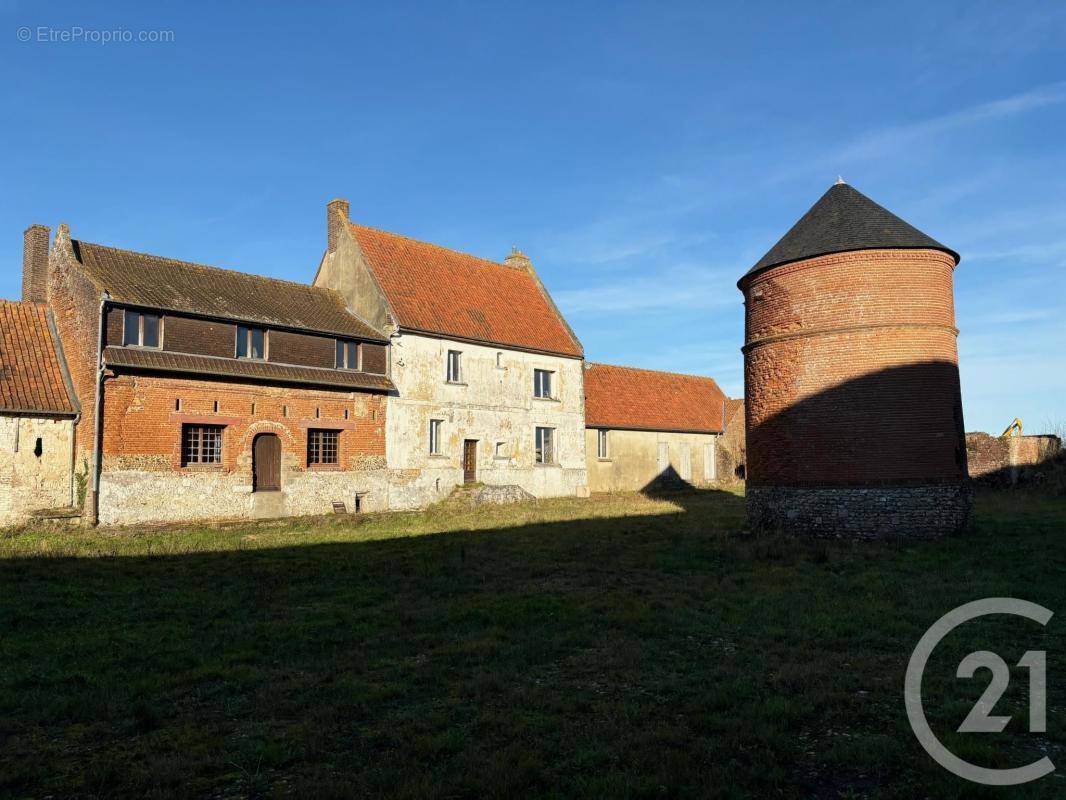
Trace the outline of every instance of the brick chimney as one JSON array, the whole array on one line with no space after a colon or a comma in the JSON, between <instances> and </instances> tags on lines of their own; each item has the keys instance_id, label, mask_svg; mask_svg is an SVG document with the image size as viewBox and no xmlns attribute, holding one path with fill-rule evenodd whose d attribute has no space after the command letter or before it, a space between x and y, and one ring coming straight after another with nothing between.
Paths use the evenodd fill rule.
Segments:
<instances>
[{"instance_id":1,"label":"brick chimney","mask_svg":"<svg viewBox=\"0 0 1066 800\"><path fill-rule=\"evenodd\" d=\"M348 201L343 199L333 199L327 205L327 252L334 252L343 226L348 224L349 220L350 205Z\"/></svg>"},{"instance_id":2,"label":"brick chimney","mask_svg":"<svg viewBox=\"0 0 1066 800\"><path fill-rule=\"evenodd\" d=\"M45 302L47 298L47 280L50 228L40 224L32 224L24 231L23 273L22 299L26 301Z\"/></svg>"},{"instance_id":3,"label":"brick chimney","mask_svg":"<svg viewBox=\"0 0 1066 800\"><path fill-rule=\"evenodd\" d=\"M526 272L532 272L533 269L531 260L515 246L512 246L511 252L503 261L503 265Z\"/></svg>"}]
</instances>

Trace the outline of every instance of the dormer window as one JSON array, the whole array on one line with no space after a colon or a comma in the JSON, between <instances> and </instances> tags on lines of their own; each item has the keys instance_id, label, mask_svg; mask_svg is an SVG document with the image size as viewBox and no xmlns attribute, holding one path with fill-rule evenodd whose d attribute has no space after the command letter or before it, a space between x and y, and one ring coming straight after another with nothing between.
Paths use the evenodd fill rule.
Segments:
<instances>
[{"instance_id":1,"label":"dormer window","mask_svg":"<svg viewBox=\"0 0 1066 800\"><path fill-rule=\"evenodd\" d=\"M250 359L265 359L265 329L238 325L236 339L236 357Z\"/></svg>"},{"instance_id":2,"label":"dormer window","mask_svg":"<svg viewBox=\"0 0 1066 800\"><path fill-rule=\"evenodd\" d=\"M160 315L135 311L126 309L124 313L122 342L124 346L156 348L160 348Z\"/></svg>"},{"instance_id":3,"label":"dormer window","mask_svg":"<svg viewBox=\"0 0 1066 800\"><path fill-rule=\"evenodd\" d=\"M336 344L336 369L358 370L362 370L362 350L360 344L356 342L337 339Z\"/></svg>"}]
</instances>

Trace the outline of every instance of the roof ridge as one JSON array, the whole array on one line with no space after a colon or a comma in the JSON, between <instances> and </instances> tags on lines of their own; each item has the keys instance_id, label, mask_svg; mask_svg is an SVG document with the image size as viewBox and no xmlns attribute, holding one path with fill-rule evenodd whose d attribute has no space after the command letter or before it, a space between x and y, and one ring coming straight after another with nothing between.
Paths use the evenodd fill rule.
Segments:
<instances>
[{"instance_id":1,"label":"roof ridge","mask_svg":"<svg viewBox=\"0 0 1066 800\"><path fill-rule=\"evenodd\" d=\"M677 377L701 379L713 382L717 385L716 380L710 376L697 374L663 370L655 370L647 368L625 365L611 364L600 362L586 361L587 366L598 366L629 370L656 374L661 375L668 375Z\"/></svg>"},{"instance_id":2,"label":"roof ridge","mask_svg":"<svg viewBox=\"0 0 1066 800\"><path fill-rule=\"evenodd\" d=\"M469 258L506 269L512 269L501 261L496 261L471 253L413 237L407 235L360 223L349 222L350 227L362 228L391 236L411 242Z\"/></svg>"},{"instance_id":3,"label":"roof ridge","mask_svg":"<svg viewBox=\"0 0 1066 800\"><path fill-rule=\"evenodd\" d=\"M140 251L92 242L80 239L73 239L79 244L134 255L159 261L176 263L186 267L227 273L301 288L333 293L333 290L295 281L252 273L225 267L221 267L148 253Z\"/></svg>"}]
</instances>

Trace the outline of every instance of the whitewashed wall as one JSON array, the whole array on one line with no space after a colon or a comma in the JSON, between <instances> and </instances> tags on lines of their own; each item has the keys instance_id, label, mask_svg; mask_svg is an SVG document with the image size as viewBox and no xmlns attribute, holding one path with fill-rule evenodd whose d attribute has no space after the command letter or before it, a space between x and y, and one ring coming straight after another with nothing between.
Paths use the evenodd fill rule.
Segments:
<instances>
[{"instance_id":1,"label":"whitewashed wall","mask_svg":"<svg viewBox=\"0 0 1066 800\"><path fill-rule=\"evenodd\" d=\"M584 422L583 369L580 359L535 354L405 333L392 337L392 377L399 394L388 399L386 447L387 463L391 471L390 508L417 508L444 498L463 481L462 454L464 439L477 439L477 481L491 485L517 485L538 497L585 495L587 491ZM555 428L555 465L535 465L535 428L539 426ZM554 371L553 400L534 398L533 371L538 368ZM456 385L446 382L446 362L449 349L462 352L462 384ZM441 456L429 453L429 420L443 419Z\"/></svg>"}]
</instances>

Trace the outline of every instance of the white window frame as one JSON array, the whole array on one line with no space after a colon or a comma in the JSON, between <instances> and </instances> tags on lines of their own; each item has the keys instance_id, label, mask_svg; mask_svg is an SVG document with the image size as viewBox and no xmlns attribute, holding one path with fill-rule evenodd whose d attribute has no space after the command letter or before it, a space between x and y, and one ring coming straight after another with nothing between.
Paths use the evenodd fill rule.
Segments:
<instances>
[{"instance_id":1,"label":"white window frame","mask_svg":"<svg viewBox=\"0 0 1066 800\"><path fill-rule=\"evenodd\" d=\"M600 460L609 460L609 444L608 429L597 429L597 458Z\"/></svg>"},{"instance_id":2,"label":"white window frame","mask_svg":"<svg viewBox=\"0 0 1066 800\"><path fill-rule=\"evenodd\" d=\"M362 371L363 367L363 350L362 343L354 340L346 339L336 339L335 356L336 368L351 371ZM354 353L355 365L349 364L349 355Z\"/></svg>"},{"instance_id":3,"label":"white window frame","mask_svg":"<svg viewBox=\"0 0 1066 800\"><path fill-rule=\"evenodd\" d=\"M556 428L545 426L535 426L534 449L534 458L535 464L542 466L551 466L557 464L557 458L555 438Z\"/></svg>"},{"instance_id":4,"label":"white window frame","mask_svg":"<svg viewBox=\"0 0 1066 800\"><path fill-rule=\"evenodd\" d=\"M534 397L538 399L555 399L554 386L555 371L541 368L534 368L533 374L534 382Z\"/></svg>"},{"instance_id":5,"label":"white window frame","mask_svg":"<svg viewBox=\"0 0 1066 800\"><path fill-rule=\"evenodd\" d=\"M456 384L462 384L462 351L454 350L449 349L446 353L446 382Z\"/></svg>"},{"instance_id":6,"label":"white window frame","mask_svg":"<svg viewBox=\"0 0 1066 800\"><path fill-rule=\"evenodd\" d=\"M443 455L441 445L441 438L443 423L443 419L429 419L429 455L436 456Z\"/></svg>"},{"instance_id":7,"label":"white window frame","mask_svg":"<svg viewBox=\"0 0 1066 800\"><path fill-rule=\"evenodd\" d=\"M157 312L128 309L123 309L123 316L121 340L123 347L135 347L149 349L162 349L163 341L163 315ZM146 316L156 317L156 345L144 345L144 329ZM127 326L130 315L135 315L137 319L137 342L128 344L126 340Z\"/></svg>"},{"instance_id":8,"label":"white window frame","mask_svg":"<svg viewBox=\"0 0 1066 800\"><path fill-rule=\"evenodd\" d=\"M261 361L268 361L269 345L268 329L260 326L238 323L236 327L234 357L242 360ZM247 354L251 352L252 335L254 331L261 331L263 340L262 353L260 356L252 356ZM240 341L242 328L244 330L245 336L245 345L246 355L240 355Z\"/></svg>"}]
</instances>

